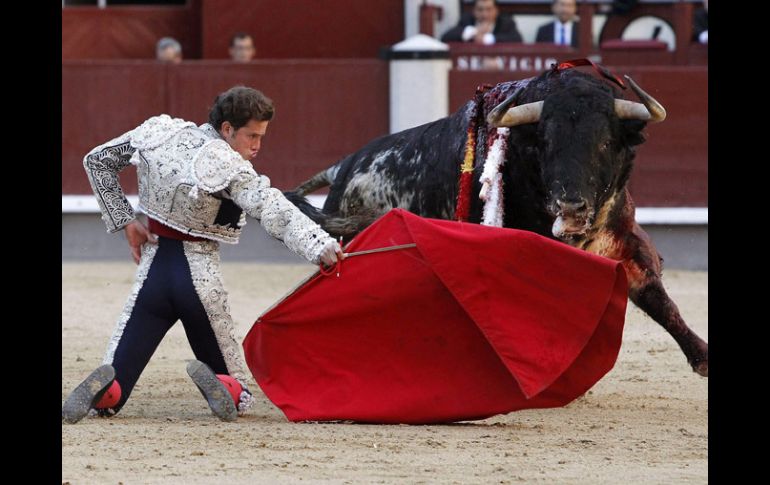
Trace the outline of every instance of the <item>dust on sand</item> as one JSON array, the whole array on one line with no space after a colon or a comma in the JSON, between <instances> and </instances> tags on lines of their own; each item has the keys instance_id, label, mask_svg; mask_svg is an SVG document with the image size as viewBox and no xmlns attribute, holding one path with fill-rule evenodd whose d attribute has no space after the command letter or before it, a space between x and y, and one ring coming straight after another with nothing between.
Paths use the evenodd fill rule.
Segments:
<instances>
[{"instance_id":1,"label":"dust on sand","mask_svg":"<svg viewBox=\"0 0 770 485\"><path fill-rule=\"evenodd\" d=\"M217 421L185 372L186 360L194 358L179 323L170 331L136 385L129 402L117 416L109 419L87 418L75 425L62 425L62 481L77 484L145 484L360 483L707 483L708 380L693 373L671 336L629 302L622 348L616 366L587 394L563 408L521 411L480 421L443 425L418 426L290 423L253 383L257 404L248 415L231 424ZM129 263L62 263L62 399L99 363L132 283L135 266ZM257 316L314 269L311 265L285 265L226 263L222 269L240 342ZM666 271L663 281L690 327L708 341L708 272Z\"/></svg>"}]
</instances>

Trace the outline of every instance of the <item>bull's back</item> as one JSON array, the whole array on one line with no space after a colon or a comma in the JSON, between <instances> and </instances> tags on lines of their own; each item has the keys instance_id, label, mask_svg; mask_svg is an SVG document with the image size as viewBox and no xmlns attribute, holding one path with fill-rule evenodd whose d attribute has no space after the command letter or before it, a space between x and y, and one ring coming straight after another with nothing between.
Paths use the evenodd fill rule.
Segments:
<instances>
[{"instance_id":1,"label":"bull's back","mask_svg":"<svg viewBox=\"0 0 770 485\"><path fill-rule=\"evenodd\" d=\"M447 219L453 217L459 171L465 140L464 116L462 110L449 117L376 139L357 152L346 157L338 163L339 169L324 207L324 212L328 214L334 213L346 217L367 213L373 213L378 216L386 213L393 208L402 208L422 216Z\"/></svg>"}]
</instances>

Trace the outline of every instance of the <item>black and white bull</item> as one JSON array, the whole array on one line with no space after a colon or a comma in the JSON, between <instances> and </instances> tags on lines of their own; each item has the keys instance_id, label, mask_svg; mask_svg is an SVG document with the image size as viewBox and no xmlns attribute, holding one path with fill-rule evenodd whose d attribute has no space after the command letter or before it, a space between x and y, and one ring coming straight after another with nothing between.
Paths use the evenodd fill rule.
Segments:
<instances>
[{"instance_id":1,"label":"black and white bull","mask_svg":"<svg viewBox=\"0 0 770 485\"><path fill-rule=\"evenodd\" d=\"M662 121L666 114L662 106L627 77L629 83L642 103L620 99L620 90L607 82L573 69L559 70L554 68L533 79L498 84L482 95L478 118L477 161L485 160L488 134L502 125L510 129L503 169L504 226L532 231L600 255L621 261L628 275L631 300L669 332L682 349L695 372L708 376L708 345L687 326L661 283L662 260L646 233L635 223L635 208L627 188L636 146L646 141L642 131L648 122ZM286 194L291 200L332 234L351 236L394 207L401 207L426 218L454 219L458 189L459 166L464 156L467 129L475 112L473 100L448 117L375 140ZM483 206L478 197L482 162L475 164L470 222L480 222ZM302 196L328 184L332 187L321 212L311 207Z\"/></svg>"}]
</instances>

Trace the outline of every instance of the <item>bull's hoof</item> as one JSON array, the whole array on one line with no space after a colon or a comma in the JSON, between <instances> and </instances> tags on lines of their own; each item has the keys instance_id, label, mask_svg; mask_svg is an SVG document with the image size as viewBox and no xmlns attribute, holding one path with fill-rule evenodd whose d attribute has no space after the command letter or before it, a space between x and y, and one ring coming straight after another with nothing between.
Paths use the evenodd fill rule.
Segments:
<instances>
[{"instance_id":1,"label":"bull's hoof","mask_svg":"<svg viewBox=\"0 0 770 485\"><path fill-rule=\"evenodd\" d=\"M698 374L704 377L708 377L708 361L706 360L693 365L693 370Z\"/></svg>"},{"instance_id":2,"label":"bull's hoof","mask_svg":"<svg viewBox=\"0 0 770 485\"><path fill-rule=\"evenodd\" d=\"M690 352L687 352L689 362L694 372L704 377L708 377L708 344L695 336L695 338L699 341L697 347Z\"/></svg>"}]
</instances>

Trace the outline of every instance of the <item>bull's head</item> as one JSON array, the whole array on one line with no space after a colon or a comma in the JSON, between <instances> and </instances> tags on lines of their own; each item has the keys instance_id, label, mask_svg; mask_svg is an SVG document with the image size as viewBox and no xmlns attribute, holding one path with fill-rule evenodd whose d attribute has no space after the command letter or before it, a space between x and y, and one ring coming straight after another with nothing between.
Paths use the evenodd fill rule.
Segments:
<instances>
[{"instance_id":1,"label":"bull's head","mask_svg":"<svg viewBox=\"0 0 770 485\"><path fill-rule=\"evenodd\" d=\"M584 236L603 209L608 211L616 194L623 189L629 177L634 153L633 146L645 141L640 132L646 122L659 122L665 120L666 110L653 98L641 89L630 77L626 76L628 83L643 103L616 99L609 88L596 89L599 85L595 80L577 76L569 80L561 88L554 90L541 101L513 106L522 90L518 90L489 113L486 121L496 127L512 127L530 124L537 129L529 128L536 139L530 152L536 154L544 188L548 195L546 209L554 218L552 229L554 236L561 239L570 239Z\"/></svg>"}]
</instances>

